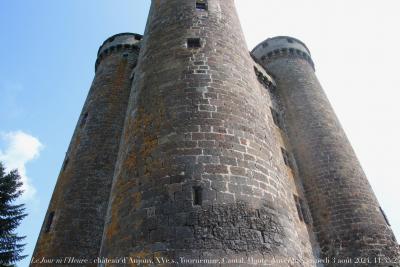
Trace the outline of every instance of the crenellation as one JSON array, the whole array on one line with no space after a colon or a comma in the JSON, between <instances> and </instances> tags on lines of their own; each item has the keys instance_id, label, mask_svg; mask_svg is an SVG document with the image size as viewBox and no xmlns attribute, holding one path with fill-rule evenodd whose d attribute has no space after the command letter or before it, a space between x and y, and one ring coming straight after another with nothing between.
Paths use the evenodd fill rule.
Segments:
<instances>
[{"instance_id":1,"label":"crenellation","mask_svg":"<svg viewBox=\"0 0 400 267\"><path fill-rule=\"evenodd\" d=\"M124 45L120 44L118 45L110 46L102 50L100 54L98 56L95 65L95 72L97 72L98 67L101 62L103 59L104 58L114 52L119 52L122 50L126 51L128 53L124 53L123 52L122 57L127 58L125 57L129 56L129 53L133 53L137 55L138 55L140 48L139 46L135 44L131 45L130 44L126 44Z\"/></svg>"}]
</instances>

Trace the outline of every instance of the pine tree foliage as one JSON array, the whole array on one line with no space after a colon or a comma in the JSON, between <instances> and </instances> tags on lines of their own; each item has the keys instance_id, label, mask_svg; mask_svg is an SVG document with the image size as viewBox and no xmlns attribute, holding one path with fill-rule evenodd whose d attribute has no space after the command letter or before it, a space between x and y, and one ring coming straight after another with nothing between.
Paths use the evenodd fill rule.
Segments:
<instances>
[{"instance_id":1,"label":"pine tree foliage","mask_svg":"<svg viewBox=\"0 0 400 267\"><path fill-rule=\"evenodd\" d=\"M16 233L16 229L26 215L24 204L13 204L21 195L23 191L20 189L22 185L21 179L16 169L6 174L2 163L0 161L0 266L13 266L18 261L26 257L26 255L22 255L25 244L20 243L26 236L18 236Z\"/></svg>"}]
</instances>

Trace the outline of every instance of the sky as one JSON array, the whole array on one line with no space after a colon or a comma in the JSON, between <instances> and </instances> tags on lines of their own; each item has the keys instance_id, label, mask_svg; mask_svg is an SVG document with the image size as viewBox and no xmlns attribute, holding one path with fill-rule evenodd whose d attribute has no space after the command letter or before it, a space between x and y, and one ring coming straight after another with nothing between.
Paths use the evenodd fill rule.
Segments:
<instances>
[{"instance_id":1,"label":"sky","mask_svg":"<svg viewBox=\"0 0 400 267\"><path fill-rule=\"evenodd\" d=\"M22 200L26 204L29 215L23 222L18 230L21 235L26 235L26 253L30 256L17 266L27 266L37 238L50 198L76 123L93 78L97 50L104 40L115 33L126 32L144 33L150 0L58 0L0 0L0 159L8 169L18 168L24 183L25 193ZM237 8L249 50L266 38L281 35L293 36L305 42L310 50L316 66L316 73L348 136L380 203L391 223L396 236L400 240L400 213L397 206L400 201L398 171L400 144L400 107L398 103L400 78L397 64L400 60L400 37L398 29L400 21L398 0L339 0L331 1L309 0L236 0Z\"/></svg>"}]
</instances>

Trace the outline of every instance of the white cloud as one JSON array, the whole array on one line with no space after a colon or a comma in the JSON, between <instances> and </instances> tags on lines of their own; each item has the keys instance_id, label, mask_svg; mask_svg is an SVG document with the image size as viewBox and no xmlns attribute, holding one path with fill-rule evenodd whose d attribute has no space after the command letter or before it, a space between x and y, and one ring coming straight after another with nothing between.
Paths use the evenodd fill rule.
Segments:
<instances>
[{"instance_id":1,"label":"white cloud","mask_svg":"<svg viewBox=\"0 0 400 267\"><path fill-rule=\"evenodd\" d=\"M18 169L21 179L23 183L22 187L23 191L24 189L23 198L26 199L34 197L36 190L31 183L29 177L27 176L26 165L28 162L38 157L43 146L38 139L22 131L14 131L16 132L0 133L0 138L4 141L5 149L3 150L0 149L0 161L3 162L7 171L14 169Z\"/></svg>"}]
</instances>

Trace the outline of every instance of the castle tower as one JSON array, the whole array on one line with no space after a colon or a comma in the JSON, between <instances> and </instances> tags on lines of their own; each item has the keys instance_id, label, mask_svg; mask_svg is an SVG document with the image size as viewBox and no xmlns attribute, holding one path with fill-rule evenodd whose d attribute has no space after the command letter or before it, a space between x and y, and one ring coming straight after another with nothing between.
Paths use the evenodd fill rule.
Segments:
<instances>
[{"instance_id":1,"label":"castle tower","mask_svg":"<svg viewBox=\"0 0 400 267\"><path fill-rule=\"evenodd\" d=\"M252 257L259 259L275 257L312 258L314 253L306 225L298 226L299 222L294 199L292 181L281 153L281 146L270 110L271 101L268 89L260 84L254 71L254 62L248 52L234 5L234 0L153 0L136 70L113 183L100 256L109 258L126 257L154 258L160 255L172 260L195 259L210 259Z\"/></svg>"},{"instance_id":2,"label":"castle tower","mask_svg":"<svg viewBox=\"0 0 400 267\"><path fill-rule=\"evenodd\" d=\"M33 260L42 258L55 259L66 257L73 257L93 260L98 256L111 184L121 136L131 85L131 76L138 57L140 35L128 33L123 33L111 37L105 41L98 51L95 76L74 133L47 212L36 246L33 256Z\"/></svg>"},{"instance_id":3,"label":"castle tower","mask_svg":"<svg viewBox=\"0 0 400 267\"><path fill-rule=\"evenodd\" d=\"M252 55L272 74L277 85L277 91L283 105L285 123L288 135L299 170L299 174L303 182L308 203L312 212L315 230L317 234L322 253L321 257L351 258L362 257L370 258L371 262L367 266L397 266L396 264L378 263L373 262L374 258L379 256L394 259L398 252L398 247L393 234L351 146L315 74L314 67L309 51L305 45L297 39L289 37L276 37L267 40L260 44L252 51ZM342 266L336 263L332 266Z\"/></svg>"}]
</instances>

